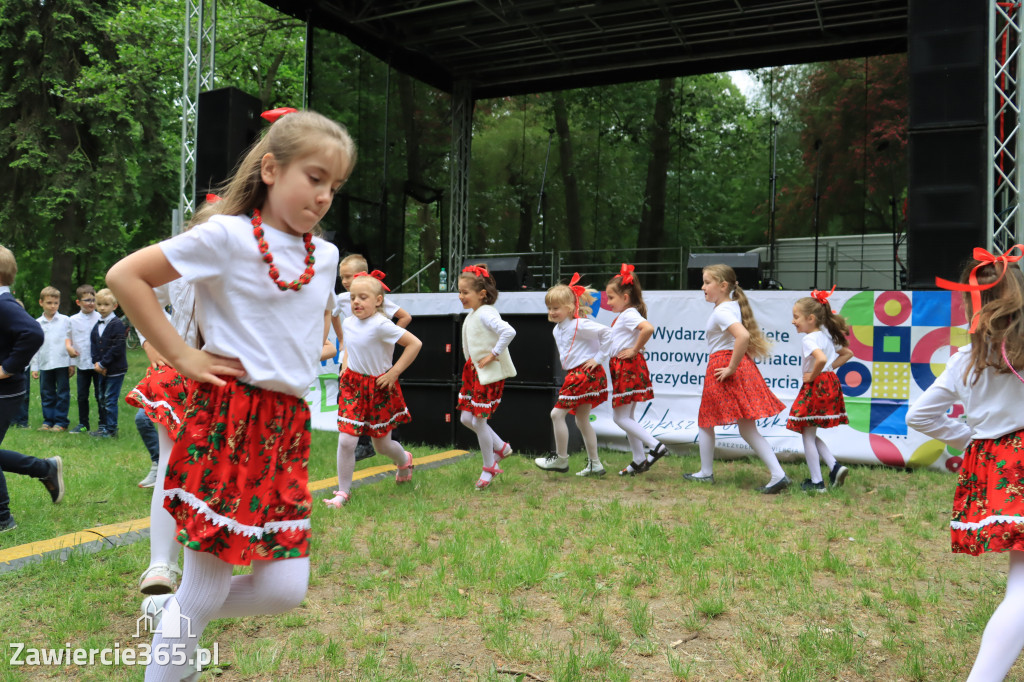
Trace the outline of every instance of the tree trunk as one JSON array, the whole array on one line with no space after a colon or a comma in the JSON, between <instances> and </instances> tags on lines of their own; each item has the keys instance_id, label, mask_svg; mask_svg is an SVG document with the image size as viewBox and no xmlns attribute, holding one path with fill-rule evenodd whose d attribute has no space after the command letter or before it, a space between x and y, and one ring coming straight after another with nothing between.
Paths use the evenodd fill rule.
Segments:
<instances>
[{"instance_id":1,"label":"tree trunk","mask_svg":"<svg viewBox=\"0 0 1024 682\"><path fill-rule=\"evenodd\" d=\"M533 226L533 204L529 197L525 192L525 187L520 178L514 178L512 181L520 187L520 192L518 200L519 218L519 227L517 240L515 250L521 253L529 252L532 250L531 245L531 241Z\"/></svg>"},{"instance_id":2,"label":"tree trunk","mask_svg":"<svg viewBox=\"0 0 1024 682\"><path fill-rule=\"evenodd\" d=\"M674 79L660 79L651 133L650 154L640 225L637 243L638 248L658 248L664 246L664 232L667 177L671 150L670 127L674 97ZM636 260L644 260L647 258L638 256Z\"/></svg>"},{"instance_id":3,"label":"tree trunk","mask_svg":"<svg viewBox=\"0 0 1024 682\"><path fill-rule=\"evenodd\" d=\"M52 253L50 285L56 287L61 293L60 313L69 314L75 297L75 286L72 281L72 275L74 271L74 255L65 248L78 241L78 207L76 203L68 203L60 220L56 222L52 238ZM22 299L28 306L30 293L22 292Z\"/></svg>"},{"instance_id":4,"label":"tree trunk","mask_svg":"<svg viewBox=\"0 0 1024 682\"><path fill-rule=\"evenodd\" d=\"M556 131L559 138L559 147L560 165L564 188L566 207L566 224L569 241L569 248L573 250L580 250L584 248L577 180L573 163L572 144L566 104L561 94L555 94L553 101Z\"/></svg>"}]
</instances>

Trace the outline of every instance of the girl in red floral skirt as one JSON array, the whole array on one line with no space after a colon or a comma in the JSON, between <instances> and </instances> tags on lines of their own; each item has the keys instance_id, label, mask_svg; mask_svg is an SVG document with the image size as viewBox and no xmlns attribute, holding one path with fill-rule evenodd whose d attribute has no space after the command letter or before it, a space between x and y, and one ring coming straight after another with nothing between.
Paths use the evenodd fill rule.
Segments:
<instances>
[{"instance_id":1,"label":"girl in red floral skirt","mask_svg":"<svg viewBox=\"0 0 1024 682\"><path fill-rule=\"evenodd\" d=\"M343 320L341 340L346 350L347 365L340 378L338 427L340 432L337 455L339 486L332 499L324 501L328 506L339 508L349 501L355 462L355 451L360 436L368 435L376 452L387 456L397 465L396 484L406 483L412 479L412 455L391 437L391 431L399 424L412 421L397 380L417 356L422 344L419 339L384 316L384 273L374 269L372 273L360 272L355 274L349 289L352 314ZM404 348L403 353L392 366L395 343Z\"/></svg>"},{"instance_id":2,"label":"girl in red floral skirt","mask_svg":"<svg viewBox=\"0 0 1024 682\"><path fill-rule=\"evenodd\" d=\"M802 341L803 361L803 385L792 406L786 427L790 430L801 433L810 476L801 486L803 490L825 491L819 458L829 467L830 484L834 487L841 487L849 470L838 463L827 446L817 434L817 428L829 428L849 423L840 383L835 370L849 360L853 354L847 346L848 327L846 321L831 310L828 300L832 292L814 290L810 296L799 299L793 307L793 324L798 332L805 335Z\"/></svg>"},{"instance_id":3,"label":"girl in red floral skirt","mask_svg":"<svg viewBox=\"0 0 1024 682\"><path fill-rule=\"evenodd\" d=\"M611 325L609 368L612 382L613 421L626 433L633 458L632 462L619 472L620 475L635 475L647 471L653 463L668 453L668 448L640 426L634 417L636 405L641 402L652 400L654 396L650 375L642 350L653 334L654 328L646 319L646 306L643 300L641 286L634 273L634 265L622 263L619 274L611 278L606 285L605 296L608 306L618 315ZM649 453L644 452L645 444L649 449Z\"/></svg>"},{"instance_id":4,"label":"girl in red floral skirt","mask_svg":"<svg viewBox=\"0 0 1024 682\"><path fill-rule=\"evenodd\" d=\"M935 278L938 286L971 294L965 301L970 319L971 344L960 348L947 364L944 371L907 412L907 424L918 431L964 452L953 502L951 524L952 552L979 555L986 552L1009 552L1006 596L988 621L968 682L992 682L1004 679L1024 646L1024 611L1020 608L1024 595L1024 412L1024 278L1015 262L1021 259L1024 247L1016 245L1003 256L994 256L983 249L974 249L977 262L967 266L959 283ZM966 422L949 417L946 412L957 402L963 405Z\"/></svg>"},{"instance_id":5,"label":"girl in red floral skirt","mask_svg":"<svg viewBox=\"0 0 1024 682\"><path fill-rule=\"evenodd\" d=\"M462 346L466 360L462 374L462 384L458 398L457 409L461 411L461 422L477 435L483 461L482 472L475 485L478 491L488 487L494 476L503 471L496 464L512 453L512 447L494 432L488 422L500 403L505 379L517 376L507 348L516 335L515 330L503 320L493 305L499 295L495 282L483 263L465 267L458 280L458 291L461 304L470 310L462 325Z\"/></svg>"},{"instance_id":6,"label":"girl in red floral skirt","mask_svg":"<svg viewBox=\"0 0 1024 682\"><path fill-rule=\"evenodd\" d=\"M567 373L551 415L557 452L547 456L533 460L540 469L565 473L569 469L567 415L573 414L583 438L588 457L588 464L576 476L604 476L605 471L598 456L596 434L590 422L591 409L607 400L607 380L603 365L609 355L610 329L586 316L594 299L594 290L578 284L580 276L575 272L569 285L560 284L549 289L545 297L549 321L556 323L553 332L563 368Z\"/></svg>"},{"instance_id":7,"label":"girl in red floral skirt","mask_svg":"<svg viewBox=\"0 0 1024 682\"><path fill-rule=\"evenodd\" d=\"M310 440L310 412L303 398L315 376L326 317L333 307L333 288L339 255L334 245L311 235L354 168L355 145L341 126L315 113L275 110L264 115L277 120L247 153L215 204L207 204L192 218L193 229L129 256L110 269L106 280L137 327L177 371L190 379L180 433L171 453L165 481L164 504L176 521L179 541L185 546L181 588L162 605L162 619L152 645L155 655L146 672L146 681L176 682L199 677L192 660L203 629L213 619L285 612L303 601L308 583L311 498L307 470ZM167 320L152 288L181 277L194 287L196 324L204 336L201 349L190 347ZM252 564L251 574L232 576L234 566Z\"/></svg>"},{"instance_id":8,"label":"girl in red floral skirt","mask_svg":"<svg viewBox=\"0 0 1024 682\"><path fill-rule=\"evenodd\" d=\"M709 359L698 416L698 439L702 471L695 474L684 474L686 480L713 483L713 457L715 442L715 426L736 423L741 436L769 469L771 478L768 484L759 489L763 494L776 494L786 488L790 483L769 443L757 430L755 419L774 416L784 409L784 405L767 387L753 359L768 356L769 345L756 321L744 292L738 284L734 270L727 265L717 264L704 268L702 289L706 300L715 306L707 324L706 336L709 346Z\"/></svg>"}]
</instances>

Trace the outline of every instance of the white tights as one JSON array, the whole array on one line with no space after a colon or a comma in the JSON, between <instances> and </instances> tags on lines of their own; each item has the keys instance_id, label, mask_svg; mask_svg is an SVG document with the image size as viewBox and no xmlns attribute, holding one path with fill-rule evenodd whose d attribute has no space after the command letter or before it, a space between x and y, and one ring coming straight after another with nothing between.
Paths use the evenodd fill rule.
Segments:
<instances>
[{"instance_id":1,"label":"white tights","mask_svg":"<svg viewBox=\"0 0 1024 682\"><path fill-rule=\"evenodd\" d=\"M821 438L816 435L818 426L806 426L802 432L802 436L806 462L810 472L810 477L813 483L823 483L819 459L823 460L830 471L835 467L836 461L834 456Z\"/></svg>"},{"instance_id":2,"label":"white tights","mask_svg":"<svg viewBox=\"0 0 1024 682\"><path fill-rule=\"evenodd\" d=\"M585 447L590 461L599 462L596 434L590 422L591 404L585 403L577 407L575 418L576 424L582 435ZM559 457L568 457L568 426L565 419L569 414L569 410L555 407L550 413L555 440L556 452Z\"/></svg>"},{"instance_id":3,"label":"white tights","mask_svg":"<svg viewBox=\"0 0 1024 682\"><path fill-rule=\"evenodd\" d=\"M1006 592L1004 599L994 612L984 631L979 651L967 682L996 682L1004 679L1024 647L1024 610L1021 605L1024 594L1024 552L1011 550Z\"/></svg>"},{"instance_id":4,"label":"white tights","mask_svg":"<svg viewBox=\"0 0 1024 682\"><path fill-rule=\"evenodd\" d=\"M645 445L649 448L656 448L659 442L648 432L639 425L634 416L637 404L635 402L613 408L613 422L626 433L634 464L644 463L646 456L643 449Z\"/></svg>"},{"instance_id":5,"label":"white tights","mask_svg":"<svg viewBox=\"0 0 1024 682\"><path fill-rule=\"evenodd\" d=\"M167 606L175 601L182 617L177 625L163 621L153 639L153 653L164 651L173 656L183 650L187 659L193 657L202 633L208 623L217 619L283 613L299 605L306 594L310 565L308 557L280 560L253 561L251 574L232 576L233 566L208 553L185 549L184 573L180 589L164 606L165 621L171 621L174 609ZM194 666L158 665L154 662L146 668L145 682L178 682L195 670Z\"/></svg>"},{"instance_id":6,"label":"white tights","mask_svg":"<svg viewBox=\"0 0 1024 682\"><path fill-rule=\"evenodd\" d=\"M159 440L159 451L157 476L151 500L150 515L151 519L150 532L150 565L157 563L165 563L172 566L177 566L181 546L176 540L177 529L175 520L164 507L164 479L173 443L165 427L154 421Z\"/></svg>"},{"instance_id":7,"label":"white tights","mask_svg":"<svg viewBox=\"0 0 1024 682\"><path fill-rule=\"evenodd\" d=\"M337 453L337 463L339 490L347 495L350 494L355 465L355 449L360 437L345 433L339 433ZM383 454L390 458L396 467L404 467L407 463L404 448L397 442L393 440L390 432L383 437L370 439L377 454Z\"/></svg>"},{"instance_id":8,"label":"white tights","mask_svg":"<svg viewBox=\"0 0 1024 682\"><path fill-rule=\"evenodd\" d=\"M785 475L772 448L765 438L758 432L755 420L741 419L737 422L739 432L744 441L753 449L768 469L771 476L770 484L782 479ZM701 465L701 476L707 477L712 475L714 450L716 437L714 427L700 427L698 437Z\"/></svg>"}]
</instances>

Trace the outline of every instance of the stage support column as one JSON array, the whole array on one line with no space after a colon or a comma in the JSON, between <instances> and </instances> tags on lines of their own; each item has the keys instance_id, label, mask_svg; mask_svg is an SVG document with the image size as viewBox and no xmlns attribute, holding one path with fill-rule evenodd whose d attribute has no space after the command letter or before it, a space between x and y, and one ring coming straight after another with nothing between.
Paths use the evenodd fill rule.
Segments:
<instances>
[{"instance_id":1,"label":"stage support column","mask_svg":"<svg viewBox=\"0 0 1024 682\"><path fill-rule=\"evenodd\" d=\"M196 164L199 92L213 89L214 79L216 21L216 0L185 0L183 88L182 95L182 128L179 200L176 223L172 227L172 234L180 232L195 210Z\"/></svg>"},{"instance_id":2,"label":"stage support column","mask_svg":"<svg viewBox=\"0 0 1024 682\"><path fill-rule=\"evenodd\" d=\"M467 253L468 247L467 233L468 229L469 173L472 136L472 123L474 100L469 82L462 80L454 83L451 99L452 127L451 142L450 181L450 203L447 263L442 258L442 263L447 267L448 277L448 290L454 289L458 271Z\"/></svg>"},{"instance_id":3,"label":"stage support column","mask_svg":"<svg viewBox=\"0 0 1024 682\"><path fill-rule=\"evenodd\" d=\"M992 85L989 110L995 112L988 120L990 146L992 157L987 174L989 206L989 214L992 218L988 249L1001 254L1007 248L1024 240L1021 209L1019 205L1021 190L1021 177L1018 163L1022 146L1020 123L1022 99L1018 78L1022 75L1022 8L1018 2L990 2L989 78Z\"/></svg>"}]
</instances>

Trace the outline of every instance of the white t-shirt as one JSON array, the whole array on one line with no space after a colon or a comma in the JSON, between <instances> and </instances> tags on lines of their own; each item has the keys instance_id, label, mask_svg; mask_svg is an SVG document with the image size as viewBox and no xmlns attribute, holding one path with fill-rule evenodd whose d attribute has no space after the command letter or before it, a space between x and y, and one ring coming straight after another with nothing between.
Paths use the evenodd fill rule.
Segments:
<instances>
[{"instance_id":1,"label":"white t-shirt","mask_svg":"<svg viewBox=\"0 0 1024 682\"><path fill-rule=\"evenodd\" d=\"M816 350L821 350L826 357L826 364L821 372L828 372L835 371L832 364L839 355L829 332L819 329L805 335L802 341L803 364L802 369L803 373L811 372L815 363L812 353Z\"/></svg>"},{"instance_id":2,"label":"white t-shirt","mask_svg":"<svg viewBox=\"0 0 1024 682\"><path fill-rule=\"evenodd\" d=\"M160 247L174 269L194 287L196 320L203 334L205 351L240 359L246 372L241 381L258 387L301 397L307 392L319 368L319 357L322 346L324 312L332 310L334 303L333 288L339 257L335 245L314 237L315 251L314 278L298 291L281 291L268 275L269 268L260 255L249 217L216 215L207 222L161 243ZM305 269L306 252L302 239L265 225L265 237L281 279L287 282L297 279Z\"/></svg>"},{"instance_id":3,"label":"white t-shirt","mask_svg":"<svg viewBox=\"0 0 1024 682\"><path fill-rule=\"evenodd\" d=\"M965 450L972 439L994 439L1024 428L1024 411L1020 408L1024 401L1024 383L1012 373L998 373L992 368L983 369L973 386L968 382L973 379L973 371L964 381L964 372L970 363L971 344L961 348L948 362L944 371L910 408L906 419L908 426L926 435L948 443L961 450ZM956 402L963 403L966 422L946 417L946 411Z\"/></svg>"},{"instance_id":4,"label":"white t-shirt","mask_svg":"<svg viewBox=\"0 0 1024 682\"><path fill-rule=\"evenodd\" d=\"M50 319L46 319L45 314L36 319L45 334L43 343L30 362L31 371L65 369L73 363L66 350L65 341L70 333L70 318L58 312Z\"/></svg>"},{"instance_id":5,"label":"white t-shirt","mask_svg":"<svg viewBox=\"0 0 1024 682\"><path fill-rule=\"evenodd\" d=\"M91 332L101 317L95 310L87 315L81 311L69 317L69 337L72 345L79 354L77 358L72 358L71 362L80 370L94 370L94 365L91 354Z\"/></svg>"},{"instance_id":6,"label":"white t-shirt","mask_svg":"<svg viewBox=\"0 0 1024 682\"><path fill-rule=\"evenodd\" d=\"M377 313L364 320L352 315L344 318L342 323L343 339L347 354L348 368L354 372L375 377L385 373L393 366L394 344L407 332L382 315Z\"/></svg>"},{"instance_id":7,"label":"white t-shirt","mask_svg":"<svg viewBox=\"0 0 1024 682\"><path fill-rule=\"evenodd\" d=\"M572 369L592 359L596 360L599 364L603 364L608 360L611 329L589 318L569 318L555 325L553 332L563 369L567 370Z\"/></svg>"},{"instance_id":8,"label":"white t-shirt","mask_svg":"<svg viewBox=\"0 0 1024 682\"><path fill-rule=\"evenodd\" d=\"M333 317L338 317L343 319L352 315L351 310L351 299L349 291L344 291L336 295L336 302L332 314ZM384 296L383 303L383 313L386 318L392 320L401 307Z\"/></svg>"},{"instance_id":9,"label":"white t-shirt","mask_svg":"<svg viewBox=\"0 0 1024 682\"><path fill-rule=\"evenodd\" d=\"M741 310L737 301L727 301L716 305L708 320L706 328L706 338L709 348L709 354L724 350L731 350L735 343L735 338L727 329L736 322L742 324Z\"/></svg>"},{"instance_id":10,"label":"white t-shirt","mask_svg":"<svg viewBox=\"0 0 1024 682\"><path fill-rule=\"evenodd\" d=\"M638 326L646 320L635 307L630 307L621 312L613 322L611 328L610 347L610 355L614 356L622 350L632 348L635 344L639 335Z\"/></svg>"}]
</instances>

